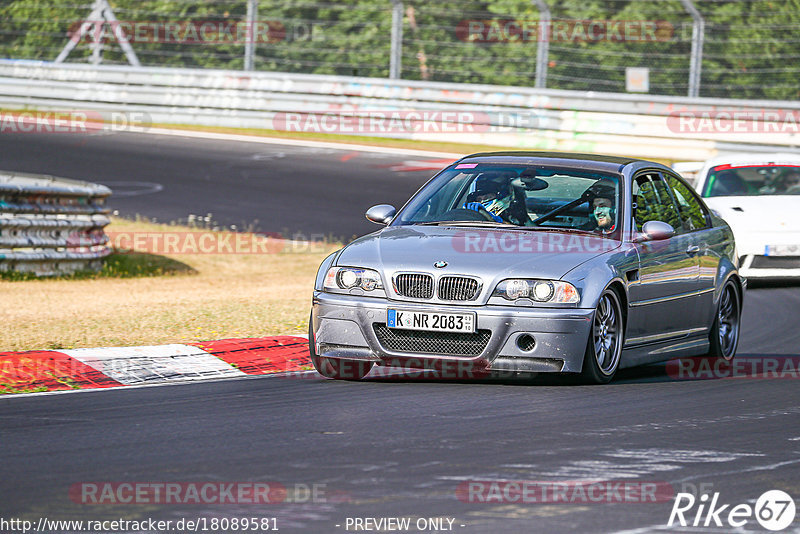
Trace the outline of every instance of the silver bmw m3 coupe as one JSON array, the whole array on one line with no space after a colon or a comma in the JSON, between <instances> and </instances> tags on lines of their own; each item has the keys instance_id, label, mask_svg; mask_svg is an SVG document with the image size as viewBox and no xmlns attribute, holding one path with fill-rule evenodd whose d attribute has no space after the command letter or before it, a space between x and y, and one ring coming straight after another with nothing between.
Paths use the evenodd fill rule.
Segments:
<instances>
[{"instance_id":1,"label":"silver bmw m3 coupe","mask_svg":"<svg viewBox=\"0 0 800 534\"><path fill-rule=\"evenodd\" d=\"M357 239L324 260L317 274L309 329L309 348L315 368L327 378L361 379L376 365L452 371L463 377L478 373L579 373L585 383L609 383L620 368L694 355L706 355L730 361L736 354L745 281L737 272L735 245L730 227L708 209L691 187L670 168L651 162L619 157L562 153L502 152L466 156L435 175L399 211L387 204L369 208L366 218L386 227Z\"/></svg>"}]
</instances>

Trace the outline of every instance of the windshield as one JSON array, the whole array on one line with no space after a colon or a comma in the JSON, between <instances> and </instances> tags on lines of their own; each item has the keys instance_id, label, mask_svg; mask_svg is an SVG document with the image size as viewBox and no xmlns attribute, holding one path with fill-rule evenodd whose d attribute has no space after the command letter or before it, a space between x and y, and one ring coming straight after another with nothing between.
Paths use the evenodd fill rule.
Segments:
<instances>
[{"instance_id":1,"label":"windshield","mask_svg":"<svg viewBox=\"0 0 800 534\"><path fill-rule=\"evenodd\" d=\"M714 167L710 170L703 194L704 197L731 196L782 195L800 194L800 165L770 165L757 165L739 166L723 165Z\"/></svg>"},{"instance_id":2,"label":"windshield","mask_svg":"<svg viewBox=\"0 0 800 534\"><path fill-rule=\"evenodd\" d=\"M540 166L462 163L445 170L417 194L400 214L393 224L446 224L468 226L506 226L563 229L598 233L604 235L615 234L618 230L620 178L616 175L582 170Z\"/></svg>"}]
</instances>

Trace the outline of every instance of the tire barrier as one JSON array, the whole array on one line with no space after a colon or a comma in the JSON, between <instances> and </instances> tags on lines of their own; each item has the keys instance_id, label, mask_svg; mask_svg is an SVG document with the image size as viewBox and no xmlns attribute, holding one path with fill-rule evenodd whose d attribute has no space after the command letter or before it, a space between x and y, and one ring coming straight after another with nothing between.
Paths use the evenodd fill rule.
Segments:
<instances>
[{"instance_id":1,"label":"tire barrier","mask_svg":"<svg viewBox=\"0 0 800 534\"><path fill-rule=\"evenodd\" d=\"M0 271L12 271L30 273L40 276L49 276L69 274L79 271L98 271L102 266L102 260L111 253L104 229L110 222L106 202L111 193L110 189L101 185L50 176L0 171Z\"/></svg>"}]
</instances>

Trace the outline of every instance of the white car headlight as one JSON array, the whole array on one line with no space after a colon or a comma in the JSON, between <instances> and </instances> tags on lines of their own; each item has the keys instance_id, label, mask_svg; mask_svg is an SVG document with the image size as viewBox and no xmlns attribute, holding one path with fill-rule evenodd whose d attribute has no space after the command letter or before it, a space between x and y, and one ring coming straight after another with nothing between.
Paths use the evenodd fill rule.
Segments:
<instances>
[{"instance_id":1,"label":"white car headlight","mask_svg":"<svg viewBox=\"0 0 800 534\"><path fill-rule=\"evenodd\" d=\"M327 272L324 283L324 289L345 290L359 288L365 291L371 291L377 289L383 289L381 278L378 272L370 269L346 267L331 267Z\"/></svg>"},{"instance_id":2,"label":"white car headlight","mask_svg":"<svg viewBox=\"0 0 800 534\"><path fill-rule=\"evenodd\" d=\"M502 297L507 300L512 301L522 298L528 298L537 302L560 303L575 303L579 302L579 295L577 289L570 283L561 281L520 279L508 279L499 283L492 295Z\"/></svg>"}]
</instances>

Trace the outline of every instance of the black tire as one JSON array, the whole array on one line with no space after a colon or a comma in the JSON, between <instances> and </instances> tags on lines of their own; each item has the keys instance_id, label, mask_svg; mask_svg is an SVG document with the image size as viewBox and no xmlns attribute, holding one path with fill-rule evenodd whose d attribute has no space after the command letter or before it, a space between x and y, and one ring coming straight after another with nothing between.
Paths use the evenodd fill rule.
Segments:
<instances>
[{"instance_id":1,"label":"black tire","mask_svg":"<svg viewBox=\"0 0 800 534\"><path fill-rule=\"evenodd\" d=\"M584 357L583 368L580 376L582 382L592 384L605 384L610 382L614 377L619 367L624 339L624 321L619 296L612 290L606 289L600 297L594 316Z\"/></svg>"},{"instance_id":2,"label":"black tire","mask_svg":"<svg viewBox=\"0 0 800 534\"><path fill-rule=\"evenodd\" d=\"M310 318L309 323L309 352L312 363L317 371L324 377L340 380L360 380L369 373L375 362L322 357L317 355L315 351L314 335Z\"/></svg>"},{"instance_id":3,"label":"black tire","mask_svg":"<svg viewBox=\"0 0 800 534\"><path fill-rule=\"evenodd\" d=\"M741 300L739 296L739 290L734 282L729 279L724 286L719 298L715 315L715 319L709 334L710 347L707 356L730 361L734 359L738 344L740 331L741 309Z\"/></svg>"}]
</instances>

